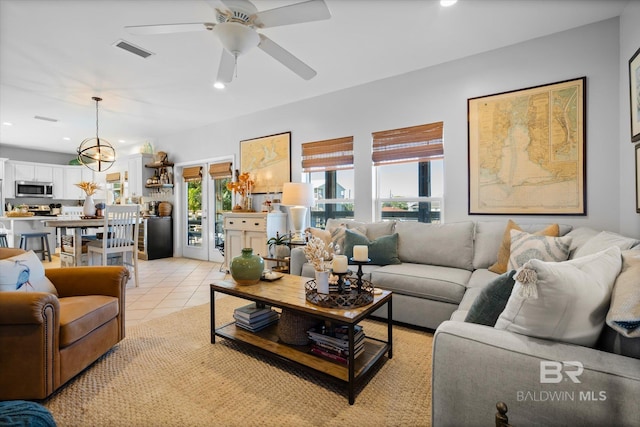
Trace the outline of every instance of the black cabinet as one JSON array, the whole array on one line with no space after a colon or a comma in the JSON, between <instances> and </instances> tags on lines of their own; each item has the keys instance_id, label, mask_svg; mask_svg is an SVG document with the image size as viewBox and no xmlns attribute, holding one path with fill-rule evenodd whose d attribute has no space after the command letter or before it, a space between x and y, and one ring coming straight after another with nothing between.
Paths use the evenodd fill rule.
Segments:
<instances>
[{"instance_id":1,"label":"black cabinet","mask_svg":"<svg viewBox=\"0 0 640 427\"><path fill-rule=\"evenodd\" d=\"M139 238L139 258L150 260L171 257L173 256L173 234L172 217L152 217L146 218L140 223Z\"/></svg>"}]
</instances>

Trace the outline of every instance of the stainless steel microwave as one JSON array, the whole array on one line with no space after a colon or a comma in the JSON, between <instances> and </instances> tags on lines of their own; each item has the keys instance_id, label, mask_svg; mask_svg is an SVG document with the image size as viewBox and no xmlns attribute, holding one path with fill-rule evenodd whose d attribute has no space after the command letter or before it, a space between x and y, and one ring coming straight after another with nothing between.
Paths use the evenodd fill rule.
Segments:
<instances>
[{"instance_id":1,"label":"stainless steel microwave","mask_svg":"<svg viewBox=\"0 0 640 427\"><path fill-rule=\"evenodd\" d=\"M15 197L30 197L35 198L40 197L53 198L53 183L49 182L23 181L15 181Z\"/></svg>"}]
</instances>

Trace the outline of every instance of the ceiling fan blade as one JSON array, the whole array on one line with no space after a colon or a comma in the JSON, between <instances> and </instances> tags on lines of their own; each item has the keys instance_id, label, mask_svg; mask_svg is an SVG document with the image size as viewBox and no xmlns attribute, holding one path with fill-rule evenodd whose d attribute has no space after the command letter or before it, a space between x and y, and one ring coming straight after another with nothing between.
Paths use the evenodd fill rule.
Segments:
<instances>
[{"instance_id":1,"label":"ceiling fan blade","mask_svg":"<svg viewBox=\"0 0 640 427\"><path fill-rule=\"evenodd\" d=\"M301 23L327 19L331 18L331 14L324 0L309 0L303 2L259 12L255 14L255 22L258 27L264 28Z\"/></svg>"},{"instance_id":2,"label":"ceiling fan blade","mask_svg":"<svg viewBox=\"0 0 640 427\"><path fill-rule=\"evenodd\" d=\"M150 35L174 33L211 30L216 24L203 22L204 23L187 23L167 24L151 25L129 26L125 26L125 28L130 34L139 35Z\"/></svg>"},{"instance_id":3,"label":"ceiling fan blade","mask_svg":"<svg viewBox=\"0 0 640 427\"><path fill-rule=\"evenodd\" d=\"M258 47L305 80L309 80L315 76L316 76L317 72L286 50L262 34L259 34L261 40Z\"/></svg>"},{"instance_id":4,"label":"ceiling fan blade","mask_svg":"<svg viewBox=\"0 0 640 427\"><path fill-rule=\"evenodd\" d=\"M219 66L218 73L216 81L218 82L231 83L235 69L235 60L234 56L225 49L222 49L222 53Z\"/></svg>"}]
</instances>

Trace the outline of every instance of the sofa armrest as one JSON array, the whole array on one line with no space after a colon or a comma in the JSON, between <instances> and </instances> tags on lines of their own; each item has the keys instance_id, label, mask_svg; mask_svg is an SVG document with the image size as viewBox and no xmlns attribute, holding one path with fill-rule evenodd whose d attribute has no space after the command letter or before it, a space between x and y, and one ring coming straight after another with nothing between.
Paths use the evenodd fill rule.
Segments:
<instances>
[{"instance_id":1,"label":"sofa armrest","mask_svg":"<svg viewBox=\"0 0 640 427\"><path fill-rule=\"evenodd\" d=\"M494 419L496 402L503 401L508 405L510 422L516 425L634 425L640 417L640 408L634 400L628 397L640 395L640 360L585 347L529 337L481 325L447 320L439 326L434 336L432 364L432 418L434 426L491 424ZM576 372L576 368L567 366L558 371L562 378L555 383L558 373L546 371L547 375L541 375L541 361L576 361L582 364L584 371L573 380L566 372Z\"/></svg>"},{"instance_id":2,"label":"sofa armrest","mask_svg":"<svg viewBox=\"0 0 640 427\"><path fill-rule=\"evenodd\" d=\"M302 267L307 261L304 251L302 247L296 247L292 249L290 256L290 274L300 276L302 272Z\"/></svg>"},{"instance_id":3,"label":"sofa armrest","mask_svg":"<svg viewBox=\"0 0 640 427\"><path fill-rule=\"evenodd\" d=\"M117 297L119 299L124 299L125 289L129 276L129 272L125 267L119 266L89 266L85 267L57 268L47 269L45 273L47 277L53 283L57 290L60 297L95 295L101 295Z\"/></svg>"},{"instance_id":4,"label":"sofa armrest","mask_svg":"<svg viewBox=\"0 0 640 427\"><path fill-rule=\"evenodd\" d=\"M60 308L58 298L53 294L42 292L0 292L0 325L5 325L28 324L36 325L44 323L49 312L48 310L53 310L52 313L59 313ZM59 323L59 316L55 315L55 320Z\"/></svg>"}]
</instances>

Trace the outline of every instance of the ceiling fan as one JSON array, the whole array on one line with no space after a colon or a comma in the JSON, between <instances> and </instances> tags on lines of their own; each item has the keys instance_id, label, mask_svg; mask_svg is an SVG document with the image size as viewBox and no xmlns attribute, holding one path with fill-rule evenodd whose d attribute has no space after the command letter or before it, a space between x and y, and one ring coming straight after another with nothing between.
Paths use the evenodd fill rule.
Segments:
<instances>
[{"instance_id":1,"label":"ceiling fan","mask_svg":"<svg viewBox=\"0 0 640 427\"><path fill-rule=\"evenodd\" d=\"M310 0L264 11L260 11L248 0L205 0L215 10L217 22L183 23L151 25L125 26L128 32L135 35L150 35L208 30L216 35L224 47L218 70L217 81L228 83L232 81L238 58L256 46L304 79L309 80L317 74L313 69L289 52L258 31L259 29L308 22L327 19L331 17L330 11L323 0Z\"/></svg>"}]
</instances>

